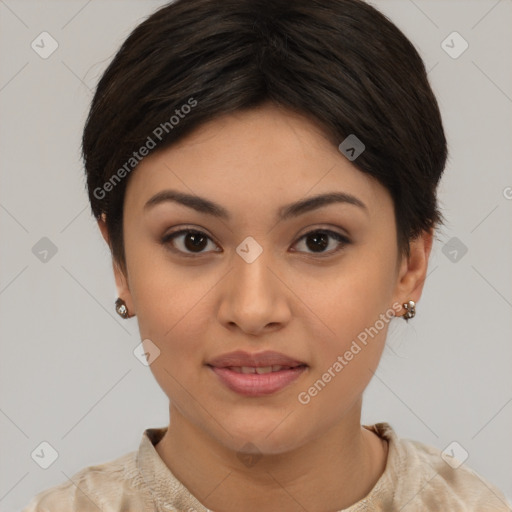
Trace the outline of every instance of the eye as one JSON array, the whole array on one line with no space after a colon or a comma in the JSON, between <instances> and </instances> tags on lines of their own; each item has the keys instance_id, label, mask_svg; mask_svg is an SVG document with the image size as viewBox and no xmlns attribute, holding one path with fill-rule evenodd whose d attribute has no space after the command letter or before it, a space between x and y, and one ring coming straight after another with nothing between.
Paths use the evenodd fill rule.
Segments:
<instances>
[{"instance_id":1,"label":"eye","mask_svg":"<svg viewBox=\"0 0 512 512\"><path fill-rule=\"evenodd\" d=\"M185 256L190 256L194 254L200 254L206 251L202 250L208 246L208 241L211 241L214 246L217 246L206 233L197 230L187 229L181 229L181 230L167 234L162 238L162 243L169 246L170 250L180 253Z\"/></svg>"},{"instance_id":2,"label":"eye","mask_svg":"<svg viewBox=\"0 0 512 512\"><path fill-rule=\"evenodd\" d=\"M346 245L351 243L347 237L337 232L326 229L317 229L307 233L300 238L297 243L301 242L302 240L306 241L305 245L314 252L308 254L319 254L320 256L331 255L341 250ZM324 249L329 246L329 239L334 239L336 243L334 249L326 251Z\"/></svg>"},{"instance_id":3,"label":"eye","mask_svg":"<svg viewBox=\"0 0 512 512\"><path fill-rule=\"evenodd\" d=\"M161 242L171 250L185 256L191 256L195 254L200 254L212 251L205 251L210 241L214 247L218 247L208 235L204 232L192 229L181 229L181 230L169 233L163 237ZM308 232L297 241L295 246L305 239L307 248L313 251L309 254L317 254L321 256L330 255L339 251L346 245L351 243L347 237L337 232L326 229L319 229ZM326 247L329 247L330 240L335 240L334 249L326 251ZM212 252L223 252L220 250L215 250Z\"/></svg>"}]
</instances>

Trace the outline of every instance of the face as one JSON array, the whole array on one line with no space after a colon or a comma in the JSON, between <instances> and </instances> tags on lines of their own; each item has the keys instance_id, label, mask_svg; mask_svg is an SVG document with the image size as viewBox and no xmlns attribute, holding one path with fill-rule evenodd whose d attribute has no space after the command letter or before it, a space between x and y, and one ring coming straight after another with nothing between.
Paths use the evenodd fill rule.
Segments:
<instances>
[{"instance_id":1,"label":"face","mask_svg":"<svg viewBox=\"0 0 512 512\"><path fill-rule=\"evenodd\" d=\"M143 160L129 178L124 205L124 238L128 277L115 273L120 295L137 316L141 338L155 345L161 353L149 366L176 413L226 447L236 450L249 441L264 453L280 453L319 437L344 419L360 399L379 362L389 324L397 304L418 299L425 268L412 269L398 259L395 221L392 198L383 186L354 167L311 121L269 105L257 109L228 115L206 124L175 146L152 153ZM244 375L233 369L210 366L216 357L235 351L258 354L271 350L302 364L294 369L276 368L272 374ZM167 190L215 202L185 205L164 195ZM310 203L294 208L288 207L316 196L336 193L344 200Z\"/></svg>"}]
</instances>

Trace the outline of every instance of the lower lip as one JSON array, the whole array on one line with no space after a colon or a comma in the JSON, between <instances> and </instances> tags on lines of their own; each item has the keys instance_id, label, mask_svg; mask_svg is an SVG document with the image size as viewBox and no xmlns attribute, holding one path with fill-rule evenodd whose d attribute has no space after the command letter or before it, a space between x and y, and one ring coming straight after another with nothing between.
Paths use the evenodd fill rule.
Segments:
<instances>
[{"instance_id":1,"label":"lower lip","mask_svg":"<svg viewBox=\"0 0 512 512\"><path fill-rule=\"evenodd\" d=\"M262 374L245 374L236 372L227 368L210 367L211 369L229 389L242 395L255 397L260 396L269 395L282 389L297 379L308 367L303 366Z\"/></svg>"}]
</instances>

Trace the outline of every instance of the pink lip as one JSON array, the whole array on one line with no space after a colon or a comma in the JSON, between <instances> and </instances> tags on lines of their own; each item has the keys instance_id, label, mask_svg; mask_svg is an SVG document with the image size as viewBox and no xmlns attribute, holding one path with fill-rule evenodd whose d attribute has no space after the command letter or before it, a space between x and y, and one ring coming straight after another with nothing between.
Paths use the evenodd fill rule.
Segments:
<instances>
[{"instance_id":1,"label":"pink lip","mask_svg":"<svg viewBox=\"0 0 512 512\"><path fill-rule=\"evenodd\" d=\"M212 370L229 389L242 395L254 397L268 395L276 392L282 389L297 379L307 368L306 366L298 366L298 367L280 370L279 371L262 374L242 374L225 367L211 367Z\"/></svg>"},{"instance_id":2,"label":"pink lip","mask_svg":"<svg viewBox=\"0 0 512 512\"><path fill-rule=\"evenodd\" d=\"M238 350L218 356L207 363L210 366L222 368L223 367L239 367L243 366L256 367L261 367L277 365L294 367L296 366L305 365L305 363L294 359L283 354L273 351L265 351L257 353L250 353Z\"/></svg>"},{"instance_id":3,"label":"pink lip","mask_svg":"<svg viewBox=\"0 0 512 512\"><path fill-rule=\"evenodd\" d=\"M236 351L223 354L211 360L206 365L219 377L221 382L233 391L246 396L260 396L272 394L284 388L300 377L300 376L309 366L305 363L274 351L265 351L257 353L250 353L242 351ZM287 367L278 371L261 374L241 374L229 368L234 367L265 367L277 365Z\"/></svg>"}]
</instances>

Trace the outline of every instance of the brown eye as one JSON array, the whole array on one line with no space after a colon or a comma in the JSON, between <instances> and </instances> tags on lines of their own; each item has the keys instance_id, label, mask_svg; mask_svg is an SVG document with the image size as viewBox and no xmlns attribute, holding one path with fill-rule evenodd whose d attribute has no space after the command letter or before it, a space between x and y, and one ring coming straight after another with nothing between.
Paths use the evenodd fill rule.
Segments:
<instances>
[{"instance_id":1,"label":"brown eye","mask_svg":"<svg viewBox=\"0 0 512 512\"><path fill-rule=\"evenodd\" d=\"M311 254L315 254L323 255L324 253L328 255L338 252L340 250L346 245L350 244L350 240L345 236L330 230L315 230L307 233L300 238L298 242L305 240L305 247L311 251ZM330 239L334 239L335 241L333 249L326 251L325 249L329 247L330 243Z\"/></svg>"},{"instance_id":2,"label":"brown eye","mask_svg":"<svg viewBox=\"0 0 512 512\"><path fill-rule=\"evenodd\" d=\"M165 235L161 242L164 244L170 246L171 250L182 253L185 255L196 254L200 254L211 251L203 251L208 245L208 241L211 241L214 246L216 246L208 235L200 231L187 229L182 229L182 230Z\"/></svg>"},{"instance_id":3,"label":"brown eye","mask_svg":"<svg viewBox=\"0 0 512 512\"><path fill-rule=\"evenodd\" d=\"M162 243L174 252L179 253L184 256L191 256L205 254L209 252L222 252L214 248L218 247L206 233L197 230L187 229L183 229L167 234L162 239ZM345 246L351 243L347 237L331 230L320 229L309 232L302 236L296 244L304 240L307 251L299 252L307 252L321 256L329 256L341 250ZM212 250L205 250L210 242L212 246ZM330 246L334 246L332 249L328 250Z\"/></svg>"}]
</instances>

